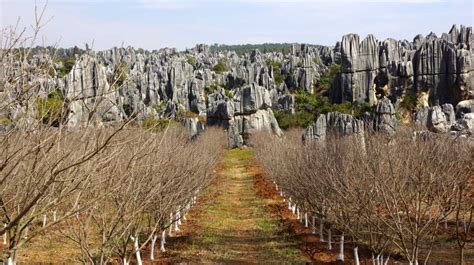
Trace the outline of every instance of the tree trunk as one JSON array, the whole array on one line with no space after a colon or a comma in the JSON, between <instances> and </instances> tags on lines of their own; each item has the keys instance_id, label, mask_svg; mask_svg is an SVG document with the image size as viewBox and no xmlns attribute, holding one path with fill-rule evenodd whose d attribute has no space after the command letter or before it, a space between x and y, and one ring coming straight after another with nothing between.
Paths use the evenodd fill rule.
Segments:
<instances>
[{"instance_id":1,"label":"tree trunk","mask_svg":"<svg viewBox=\"0 0 474 265\"><path fill-rule=\"evenodd\" d=\"M170 213L170 222L169 229L169 233L168 233L170 237L172 236L173 224L173 215L174 214Z\"/></svg>"},{"instance_id":2,"label":"tree trunk","mask_svg":"<svg viewBox=\"0 0 474 265\"><path fill-rule=\"evenodd\" d=\"M344 233L342 233L340 237L340 242L339 251L338 260L344 262Z\"/></svg>"},{"instance_id":3,"label":"tree trunk","mask_svg":"<svg viewBox=\"0 0 474 265\"><path fill-rule=\"evenodd\" d=\"M320 242L324 242L324 217L321 217L320 220L320 229L319 233L320 237Z\"/></svg>"},{"instance_id":4,"label":"tree trunk","mask_svg":"<svg viewBox=\"0 0 474 265\"><path fill-rule=\"evenodd\" d=\"M317 217L313 215L312 218L312 234L314 234L316 233L315 229L316 230L315 224L316 218Z\"/></svg>"},{"instance_id":5,"label":"tree trunk","mask_svg":"<svg viewBox=\"0 0 474 265\"><path fill-rule=\"evenodd\" d=\"M459 263L460 265L464 265L465 264L464 261L464 247L460 247L459 256Z\"/></svg>"},{"instance_id":6,"label":"tree trunk","mask_svg":"<svg viewBox=\"0 0 474 265\"><path fill-rule=\"evenodd\" d=\"M179 227L179 212L176 212L175 217L176 215L175 227L175 231L179 231L180 230Z\"/></svg>"},{"instance_id":7,"label":"tree trunk","mask_svg":"<svg viewBox=\"0 0 474 265\"><path fill-rule=\"evenodd\" d=\"M354 250L354 264L356 265L360 265L359 257L358 252L358 247L356 247L358 246L354 247L353 252Z\"/></svg>"},{"instance_id":8,"label":"tree trunk","mask_svg":"<svg viewBox=\"0 0 474 265\"><path fill-rule=\"evenodd\" d=\"M308 228L308 215L306 211L304 216L305 222L305 227Z\"/></svg>"},{"instance_id":9,"label":"tree trunk","mask_svg":"<svg viewBox=\"0 0 474 265\"><path fill-rule=\"evenodd\" d=\"M135 253L137 261L137 263L138 265L142 265L142 261L140 251L139 244L139 240L137 235L134 239L134 243Z\"/></svg>"},{"instance_id":10,"label":"tree trunk","mask_svg":"<svg viewBox=\"0 0 474 265\"><path fill-rule=\"evenodd\" d=\"M328 250L332 250L332 230L330 226L328 229Z\"/></svg>"},{"instance_id":11,"label":"tree trunk","mask_svg":"<svg viewBox=\"0 0 474 265\"><path fill-rule=\"evenodd\" d=\"M122 260L122 264L125 265L129 265L129 264L126 258L123 258Z\"/></svg>"},{"instance_id":12,"label":"tree trunk","mask_svg":"<svg viewBox=\"0 0 474 265\"><path fill-rule=\"evenodd\" d=\"M47 218L46 214L44 214L43 217L42 227L44 228L46 226Z\"/></svg>"},{"instance_id":13,"label":"tree trunk","mask_svg":"<svg viewBox=\"0 0 474 265\"><path fill-rule=\"evenodd\" d=\"M3 246L6 246L7 242L7 231L5 231L3 235ZM7 227L7 224L4 224L4 227Z\"/></svg>"},{"instance_id":14,"label":"tree trunk","mask_svg":"<svg viewBox=\"0 0 474 265\"><path fill-rule=\"evenodd\" d=\"M155 245L157 238L156 234L155 233L152 237L151 241L150 254L150 259L153 260L154 260L154 253Z\"/></svg>"},{"instance_id":15,"label":"tree trunk","mask_svg":"<svg viewBox=\"0 0 474 265\"><path fill-rule=\"evenodd\" d=\"M165 230L162 231L161 242L160 247L160 251L165 252L165 245L166 239Z\"/></svg>"}]
</instances>

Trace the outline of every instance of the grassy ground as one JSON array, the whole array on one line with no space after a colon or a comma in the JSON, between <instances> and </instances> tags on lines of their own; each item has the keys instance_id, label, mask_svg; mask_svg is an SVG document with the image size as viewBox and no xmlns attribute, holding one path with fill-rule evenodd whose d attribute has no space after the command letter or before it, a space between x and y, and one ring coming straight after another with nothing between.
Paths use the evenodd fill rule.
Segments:
<instances>
[{"instance_id":1,"label":"grassy ground","mask_svg":"<svg viewBox=\"0 0 474 265\"><path fill-rule=\"evenodd\" d=\"M217 183L211 187L209 193L213 200L206 200L205 204L193 212L200 211L201 213L194 224L188 225L188 231L182 231L187 235L180 239L178 245L172 246L175 250L170 251L167 255L170 259L170 263L174 262L172 257L179 258L180 262L203 263L227 263L288 264L303 264L309 261L298 248L299 241L284 232L280 221L266 210L267 201L258 196L253 177L245 168L254 156L250 150L230 150L226 153Z\"/></svg>"}]
</instances>

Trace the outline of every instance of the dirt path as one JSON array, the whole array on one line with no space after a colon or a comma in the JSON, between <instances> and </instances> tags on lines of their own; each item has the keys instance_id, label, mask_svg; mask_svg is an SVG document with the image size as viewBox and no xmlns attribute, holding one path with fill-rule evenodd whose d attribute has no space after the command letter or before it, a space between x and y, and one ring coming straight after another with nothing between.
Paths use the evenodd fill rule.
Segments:
<instances>
[{"instance_id":1,"label":"dirt path","mask_svg":"<svg viewBox=\"0 0 474 265\"><path fill-rule=\"evenodd\" d=\"M254 176L247 168L252 158L252 153L248 150L231 150L226 153L223 164L219 170L217 179L195 209L191 212L187 221L178 237L173 240L170 246L170 250L164 257L169 263L186 262L194 263L283 264L303 264L309 261L298 248L299 241L284 231L281 221L274 215L270 213L267 207L269 202L257 194Z\"/></svg>"}]
</instances>

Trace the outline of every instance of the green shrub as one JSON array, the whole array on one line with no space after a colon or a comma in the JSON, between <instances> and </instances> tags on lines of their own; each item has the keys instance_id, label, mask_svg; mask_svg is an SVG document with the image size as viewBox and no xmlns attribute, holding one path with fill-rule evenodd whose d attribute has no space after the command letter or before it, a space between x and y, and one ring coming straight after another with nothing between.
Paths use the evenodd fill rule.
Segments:
<instances>
[{"instance_id":1,"label":"green shrub","mask_svg":"<svg viewBox=\"0 0 474 265\"><path fill-rule=\"evenodd\" d=\"M400 103L400 107L405 109L408 110L413 110L417 107L418 97L417 93L414 91L408 90L410 91L407 91L403 99Z\"/></svg>"},{"instance_id":2,"label":"green shrub","mask_svg":"<svg viewBox=\"0 0 474 265\"><path fill-rule=\"evenodd\" d=\"M305 128L312 124L314 120L314 115L309 112L303 111L299 111L294 114L291 114L291 113L287 111L280 110L274 112L275 117L281 129L286 130L292 128Z\"/></svg>"},{"instance_id":3,"label":"green shrub","mask_svg":"<svg viewBox=\"0 0 474 265\"><path fill-rule=\"evenodd\" d=\"M196 64L196 60L195 57L189 56L187 58L187 63L194 66Z\"/></svg>"},{"instance_id":4,"label":"green shrub","mask_svg":"<svg viewBox=\"0 0 474 265\"><path fill-rule=\"evenodd\" d=\"M133 111L132 107L128 104L123 104L123 109L126 115L129 116L131 115Z\"/></svg>"},{"instance_id":5,"label":"green shrub","mask_svg":"<svg viewBox=\"0 0 474 265\"><path fill-rule=\"evenodd\" d=\"M273 75L275 83L279 85L279 84L283 83L284 79L282 74L281 73L281 66L282 66L280 62L271 60L267 60L266 63L266 64L270 66L270 65L273 66Z\"/></svg>"},{"instance_id":6,"label":"green shrub","mask_svg":"<svg viewBox=\"0 0 474 265\"><path fill-rule=\"evenodd\" d=\"M322 75L321 76L318 82L315 83L313 87L314 91L314 94L320 94L325 92L329 90L338 74L341 72L341 66L338 64L331 64L328 71Z\"/></svg>"},{"instance_id":7,"label":"green shrub","mask_svg":"<svg viewBox=\"0 0 474 265\"><path fill-rule=\"evenodd\" d=\"M224 88L225 94L229 99L232 99L233 98L233 94L231 90L227 88Z\"/></svg>"},{"instance_id":8,"label":"green shrub","mask_svg":"<svg viewBox=\"0 0 474 265\"><path fill-rule=\"evenodd\" d=\"M221 59L218 64L215 65L212 69L213 71L217 73L221 73L229 71L229 70L226 65L226 59Z\"/></svg>"},{"instance_id":9,"label":"green shrub","mask_svg":"<svg viewBox=\"0 0 474 265\"><path fill-rule=\"evenodd\" d=\"M219 86L218 85L215 81L214 83L205 88L205 93L207 98L207 95L211 94L218 90Z\"/></svg>"},{"instance_id":10,"label":"green shrub","mask_svg":"<svg viewBox=\"0 0 474 265\"><path fill-rule=\"evenodd\" d=\"M62 94L59 90L55 90L48 95L47 98L38 98L36 101L37 115L38 119L41 119L43 123L52 125L53 126L58 126L65 114L64 112L65 108L64 103L64 99Z\"/></svg>"},{"instance_id":11,"label":"green shrub","mask_svg":"<svg viewBox=\"0 0 474 265\"><path fill-rule=\"evenodd\" d=\"M76 57L63 57L65 58L61 58L60 61L62 64L62 65L58 70L57 72L58 76L62 78L63 77L70 73L72 69L76 62Z\"/></svg>"},{"instance_id":12,"label":"green shrub","mask_svg":"<svg viewBox=\"0 0 474 265\"><path fill-rule=\"evenodd\" d=\"M174 126L178 123L170 119L158 119L153 115L149 115L141 122L141 126L146 129L150 129L156 132L160 132L164 130L166 127L170 126Z\"/></svg>"},{"instance_id":13,"label":"green shrub","mask_svg":"<svg viewBox=\"0 0 474 265\"><path fill-rule=\"evenodd\" d=\"M0 118L0 125L6 125L4 126L12 124L12 122L9 118L3 117L4 118Z\"/></svg>"},{"instance_id":14,"label":"green shrub","mask_svg":"<svg viewBox=\"0 0 474 265\"><path fill-rule=\"evenodd\" d=\"M296 114L294 114L292 118L290 113L278 113L279 116L277 120L283 123L282 128L287 127L287 128L294 127L306 127L311 124L316 116L333 112L338 112L352 115L357 118L362 117L365 112L372 112L374 107L370 107L367 103L349 102L345 102L341 104L333 104L329 103L328 99L324 97L303 92L295 93L295 106Z\"/></svg>"},{"instance_id":15,"label":"green shrub","mask_svg":"<svg viewBox=\"0 0 474 265\"><path fill-rule=\"evenodd\" d=\"M158 104L153 104L149 106L152 107L157 113L161 113L165 111L167 103L167 100L164 100L162 101Z\"/></svg>"}]
</instances>

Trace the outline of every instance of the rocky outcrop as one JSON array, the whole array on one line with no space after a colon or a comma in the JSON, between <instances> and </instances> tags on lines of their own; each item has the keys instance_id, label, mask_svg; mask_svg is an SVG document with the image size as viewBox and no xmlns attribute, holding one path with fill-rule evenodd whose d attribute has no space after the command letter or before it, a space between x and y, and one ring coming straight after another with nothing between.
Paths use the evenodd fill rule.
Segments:
<instances>
[{"instance_id":1,"label":"rocky outcrop","mask_svg":"<svg viewBox=\"0 0 474 265\"><path fill-rule=\"evenodd\" d=\"M395 114L395 109L389 99L386 98L379 101L376 107L374 114L374 130L376 131L385 132L390 134L394 134L398 123Z\"/></svg>"},{"instance_id":2,"label":"rocky outcrop","mask_svg":"<svg viewBox=\"0 0 474 265\"><path fill-rule=\"evenodd\" d=\"M331 99L335 102L351 101L366 102L374 106L378 98L389 96L394 102L408 90L428 93L430 104L435 105L447 103L456 105L460 100L474 98L474 79L473 40L471 27L464 27L458 28L454 25L449 34L444 34L440 39L433 34L423 37L419 35L411 42L388 39L382 42L376 40L371 34L360 42L358 34L349 34L344 36L339 47L341 57L342 71L331 91Z\"/></svg>"},{"instance_id":3,"label":"rocky outcrop","mask_svg":"<svg viewBox=\"0 0 474 265\"><path fill-rule=\"evenodd\" d=\"M332 112L330 113L321 115L317 117L315 122L306 129L303 136L303 140L306 141L316 140L317 141L324 141L328 135L349 136L354 135L358 137L363 138L365 129L364 121L357 119L350 115L337 112Z\"/></svg>"},{"instance_id":4,"label":"rocky outcrop","mask_svg":"<svg viewBox=\"0 0 474 265\"><path fill-rule=\"evenodd\" d=\"M207 116L209 125L214 125L221 126L226 129L229 135L229 147L240 147L246 144L248 139L251 134L257 131L263 131L274 134L281 135L281 131L271 109L272 104L268 90L254 83L236 90L234 97L230 98L225 95L224 88L208 96L208 102Z\"/></svg>"}]
</instances>

